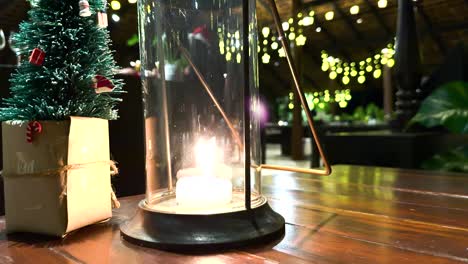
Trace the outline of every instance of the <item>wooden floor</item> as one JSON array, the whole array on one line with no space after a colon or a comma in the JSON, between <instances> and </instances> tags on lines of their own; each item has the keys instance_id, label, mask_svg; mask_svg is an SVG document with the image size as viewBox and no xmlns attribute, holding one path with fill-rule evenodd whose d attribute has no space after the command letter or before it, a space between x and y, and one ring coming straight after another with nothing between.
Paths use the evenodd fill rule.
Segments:
<instances>
[{"instance_id":1,"label":"wooden floor","mask_svg":"<svg viewBox=\"0 0 468 264\"><path fill-rule=\"evenodd\" d=\"M332 176L324 177L270 171L263 177L264 191L274 209L285 217L287 222L285 238L281 241L266 245L207 255L183 255L139 247L121 240L118 225L133 215L136 204L143 196L121 198L122 207L114 212L114 217L110 222L85 228L72 233L62 240L45 240L41 237L26 235L5 236L3 218L1 223L0 263L198 263L378 263L449 263L468 262L468 175L415 171L370 167L346 166L335 166Z\"/></svg>"}]
</instances>

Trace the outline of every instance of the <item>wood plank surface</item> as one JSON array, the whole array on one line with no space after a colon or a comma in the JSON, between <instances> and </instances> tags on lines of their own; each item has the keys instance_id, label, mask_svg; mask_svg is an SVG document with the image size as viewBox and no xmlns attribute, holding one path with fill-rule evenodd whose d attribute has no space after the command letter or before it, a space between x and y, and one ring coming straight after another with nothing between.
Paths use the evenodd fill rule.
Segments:
<instances>
[{"instance_id":1,"label":"wood plank surface","mask_svg":"<svg viewBox=\"0 0 468 264\"><path fill-rule=\"evenodd\" d=\"M427 263L468 263L468 175L439 173L371 167L347 166L335 166L333 174L329 178L282 172L267 172L263 179L264 193L273 209L285 217L287 224L284 239L269 244L210 254L200 255L179 254L136 246L121 239L118 226L132 217L138 203L144 196L125 197L120 199L122 207L114 211L114 216L110 221L80 229L60 239L28 234L6 235L4 218L0 218L0 263L234 263Z\"/></svg>"}]
</instances>

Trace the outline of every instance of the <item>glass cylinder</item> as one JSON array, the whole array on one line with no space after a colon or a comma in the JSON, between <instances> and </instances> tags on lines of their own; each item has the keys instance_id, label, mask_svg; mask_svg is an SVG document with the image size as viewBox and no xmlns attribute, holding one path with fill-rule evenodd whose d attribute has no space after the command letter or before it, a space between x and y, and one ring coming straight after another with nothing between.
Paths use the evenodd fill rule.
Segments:
<instances>
[{"instance_id":1,"label":"glass cylinder","mask_svg":"<svg viewBox=\"0 0 468 264\"><path fill-rule=\"evenodd\" d=\"M260 172L256 168L260 165L261 157L258 91L257 44L255 1L249 1L249 6L243 6L243 0L141 0L138 5L140 30L139 34L142 72L146 147L146 194L145 209L163 213L180 214L216 214L246 210L248 206L255 208L265 204L266 200L261 194Z\"/></svg>"}]
</instances>

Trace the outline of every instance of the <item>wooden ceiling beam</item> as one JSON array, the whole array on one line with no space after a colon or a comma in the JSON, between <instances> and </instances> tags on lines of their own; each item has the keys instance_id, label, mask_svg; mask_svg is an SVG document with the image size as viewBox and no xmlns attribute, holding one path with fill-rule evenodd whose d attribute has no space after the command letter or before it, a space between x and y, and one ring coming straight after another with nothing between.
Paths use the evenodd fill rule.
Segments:
<instances>
[{"instance_id":1,"label":"wooden ceiling beam","mask_svg":"<svg viewBox=\"0 0 468 264\"><path fill-rule=\"evenodd\" d=\"M328 29L324 27L321 21L316 17L315 17L314 21L315 20L314 24L316 25L316 28L319 27L321 28L320 34L321 33L325 34L327 38L331 41L332 45L333 48L345 59L349 61L351 60L351 57L349 53L342 48L342 47L333 33L331 33Z\"/></svg>"},{"instance_id":2,"label":"wooden ceiling beam","mask_svg":"<svg viewBox=\"0 0 468 264\"><path fill-rule=\"evenodd\" d=\"M427 14L425 12L422 6L423 5L418 5L417 8L417 12L421 17L428 33L431 37L438 47L441 53L444 55L446 54L446 46L438 34L434 29L433 24L431 20Z\"/></svg>"},{"instance_id":3,"label":"wooden ceiling beam","mask_svg":"<svg viewBox=\"0 0 468 264\"><path fill-rule=\"evenodd\" d=\"M287 81L282 78L283 75L275 69L275 66L271 66L273 65L270 63L268 64L262 64L263 67L262 68L266 69L272 74L268 76L270 76L277 80L277 83L279 83L283 90L289 92L290 90L290 86L291 86L290 82Z\"/></svg>"},{"instance_id":4,"label":"wooden ceiling beam","mask_svg":"<svg viewBox=\"0 0 468 264\"><path fill-rule=\"evenodd\" d=\"M435 27L431 30L438 34L445 33L449 33L454 31L463 30L468 28L468 21L463 21L465 22L450 25L441 27ZM345 46L350 50L362 47L360 43L351 39L349 40L340 40L340 45ZM392 40L385 37L377 36L372 38L373 43L383 43L387 44L387 42ZM322 46L321 45L321 49L329 51L335 48L335 46L332 42L330 45ZM422 29L419 33L420 37L426 36L431 33L426 29ZM316 34L315 31L311 32L307 31L307 35L310 34ZM305 46L311 45L309 40Z\"/></svg>"},{"instance_id":5,"label":"wooden ceiling beam","mask_svg":"<svg viewBox=\"0 0 468 264\"><path fill-rule=\"evenodd\" d=\"M304 79L311 84L313 88L318 89L318 87L319 87L317 83L313 78L308 75L308 71L304 71L303 74Z\"/></svg>"},{"instance_id":6,"label":"wooden ceiling beam","mask_svg":"<svg viewBox=\"0 0 468 264\"><path fill-rule=\"evenodd\" d=\"M392 38L396 35L395 34L385 22L382 17L380 13L376 7L369 1L371 0L364 0L368 8L369 8L382 29L385 31L387 38Z\"/></svg>"},{"instance_id":7,"label":"wooden ceiling beam","mask_svg":"<svg viewBox=\"0 0 468 264\"><path fill-rule=\"evenodd\" d=\"M336 1L332 0L316 0L314 1L313 1L305 3L302 1L303 2L302 7L305 9L314 7L319 6L321 5L331 3Z\"/></svg>"},{"instance_id":8,"label":"wooden ceiling beam","mask_svg":"<svg viewBox=\"0 0 468 264\"><path fill-rule=\"evenodd\" d=\"M305 54L309 54L308 57L309 58L318 66L321 67L322 63L322 62L319 57L318 57L314 54L320 54L321 50L320 52L312 43L309 43L302 47Z\"/></svg>"},{"instance_id":9,"label":"wooden ceiling beam","mask_svg":"<svg viewBox=\"0 0 468 264\"><path fill-rule=\"evenodd\" d=\"M332 42L332 45L339 54L345 59L349 61L352 60L349 58L351 58L350 54L345 51L341 46L338 41L336 37L324 27L320 20L316 17L315 16L314 22L315 26L316 24L316 28L319 27L321 28L321 33L325 34L328 39ZM266 0L260 0L259 2L261 6L270 12L271 12L270 6L264 1ZM319 0L313 2L330 2L330 0L325 1ZM301 5L301 9L305 9L305 4Z\"/></svg>"},{"instance_id":10,"label":"wooden ceiling beam","mask_svg":"<svg viewBox=\"0 0 468 264\"><path fill-rule=\"evenodd\" d=\"M352 31L355 38L363 47L366 47L368 52L371 53L373 52L373 49L371 48L366 40L359 30L356 28L355 23L348 15L347 12L343 11L337 2L333 2L333 6L336 12L337 12L347 25L350 30Z\"/></svg>"}]
</instances>

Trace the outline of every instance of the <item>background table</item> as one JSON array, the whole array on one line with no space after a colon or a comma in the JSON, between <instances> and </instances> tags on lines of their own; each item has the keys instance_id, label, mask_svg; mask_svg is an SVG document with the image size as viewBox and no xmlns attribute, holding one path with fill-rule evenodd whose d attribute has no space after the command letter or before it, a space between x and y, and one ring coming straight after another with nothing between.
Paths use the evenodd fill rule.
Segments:
<instances>
[{"instance_id":1,"label":"background table","mask_svg":"<svg viewBox=\"0 0 468 264\"><path fill-rule=\"evenodd\" d=\"M63 239L48 239L40 236L20 234L6 236L4 218L1 219L0 263L204 263L392 263L445 263L468 262L468 175L353 166L335 166L332 176L323 177L281 172L271 172L263 178L265 194L269 197L272 207L286 218L286 235L282 241L265 245L206 255L183 255L135 246L122 240L119 231L119 224L131 217L141 196L121 198L122 207L114 212L114 217L109 222L84 228L70 234Z\"/></svg>"}]
</instances>

